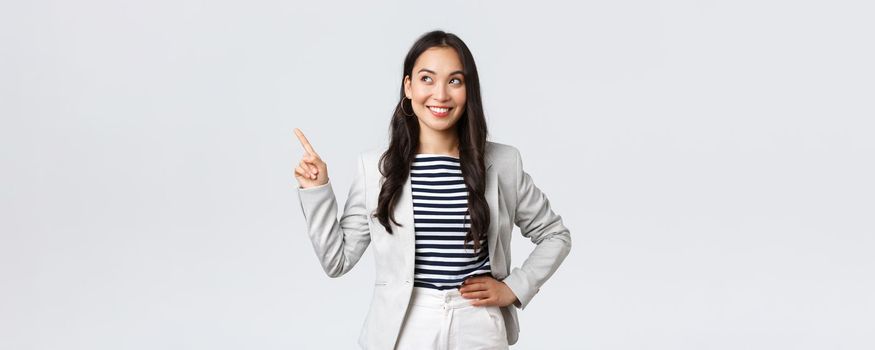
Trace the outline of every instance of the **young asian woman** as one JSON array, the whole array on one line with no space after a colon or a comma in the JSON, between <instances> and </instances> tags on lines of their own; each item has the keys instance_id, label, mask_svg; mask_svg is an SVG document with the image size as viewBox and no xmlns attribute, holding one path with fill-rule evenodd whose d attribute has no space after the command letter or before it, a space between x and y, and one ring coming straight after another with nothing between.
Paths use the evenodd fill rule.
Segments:
<instances>
[{"instance_id":1,"label":"young asian woman","mask_svg":"<svg viewBox=\"0 0 875 350\"><path fill-rule=\"evenodd\" d=\"M343 211L338 221L337 201L323 160L300 129L294 130L305 152L294 173L299 185L297 191L308 233L320 263L328 277L340 277L353 268L369 245L375 247L376 277L371 304L358 340L362 349L506 349L517 342L519 331L517 309L523 310L571 251L570 231L551 207L548 199L524 169L519 150L511 145L489 141L480 95L479 79L473 57L465 43L456 35L438 30L423 34L410 48L404 63L400 100L392 117L390 143L386 150L369 150L359 154L355 173ZM510 267L511 234L514 223L536 246L520 267Z\"/></svg>"}]
</instances>

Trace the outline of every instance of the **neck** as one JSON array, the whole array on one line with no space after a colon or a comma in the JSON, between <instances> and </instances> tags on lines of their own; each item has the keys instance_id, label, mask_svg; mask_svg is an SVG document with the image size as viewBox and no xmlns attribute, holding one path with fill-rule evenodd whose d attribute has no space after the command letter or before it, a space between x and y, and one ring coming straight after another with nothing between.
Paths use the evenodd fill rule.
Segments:
<instances>
[{"instance_id":1,"label":"neck","mask_svg":"<svg viewBox=\"0 0 875 350\"><path fill-rule=\"evenodd\" d=\"M432 130L425 131L424 128L420 130L420 138L417 153L441 154L459 157L459 140L454 128L447 132L440 132Z\"/></svg>"}]
</instances>

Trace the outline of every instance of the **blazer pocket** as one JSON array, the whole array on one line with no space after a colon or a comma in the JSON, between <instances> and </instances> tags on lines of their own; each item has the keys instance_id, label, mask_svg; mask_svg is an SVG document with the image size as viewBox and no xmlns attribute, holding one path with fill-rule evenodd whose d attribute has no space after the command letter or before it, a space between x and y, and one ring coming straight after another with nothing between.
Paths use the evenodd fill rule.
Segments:
<instances>
[{"instance_id":1,"label":"blazer pocket","mask_svg":"<svg viewBox=\"0 0 875 350\"><path fill-rule=\"evenodd\" d=\"M375 286L383 286L388 285L388 282L386 281L376 281L375 284Z\"/></svg>"}]
</instances>

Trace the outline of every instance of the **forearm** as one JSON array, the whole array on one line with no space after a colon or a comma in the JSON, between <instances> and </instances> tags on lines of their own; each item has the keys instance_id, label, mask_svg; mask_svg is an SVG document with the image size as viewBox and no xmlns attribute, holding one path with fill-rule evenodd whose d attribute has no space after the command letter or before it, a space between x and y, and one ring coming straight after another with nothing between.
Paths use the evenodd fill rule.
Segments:
<instances>
[{"instance_id":1,"label":"forearm","mask_svg":"<svg viewBox=\"0 0 875 350\"><path fill-rule=\"evenodd\" d=\"M513 268L510 273L503 281L514 293L518 300L513 304L523 310L535 295L539 292L540 288L555 272L570 252L571 244L571 237L569 231L560 222L555 233L547 235L540 241L520 267Z\"/></svg>"}]
</instances>

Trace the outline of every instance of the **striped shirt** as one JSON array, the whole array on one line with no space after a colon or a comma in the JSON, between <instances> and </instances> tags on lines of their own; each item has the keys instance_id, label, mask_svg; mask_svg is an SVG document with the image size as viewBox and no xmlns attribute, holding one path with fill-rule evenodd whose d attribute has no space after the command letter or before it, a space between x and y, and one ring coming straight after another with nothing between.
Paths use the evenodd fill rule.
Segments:
<instances>
[{"instance_id":1,"label":"striped shirt","mask_svg":"<svg viewBox=\"0 0 875 350\"><path fill-rule=\"evenodd\" d=\"M472 241L467 242L467 247L463 246L467 231L470 226L470 217L468 213L467 200L468 193L463 180L459 158L446 155L420 153L415 155L411 170L412 199L414 212L415 248L414 286L441 290L458 288L466 278L474 275L491 274L486 236L481 239L482 249L478 252L474 252Z\"/></svg>"}]
</instances>

